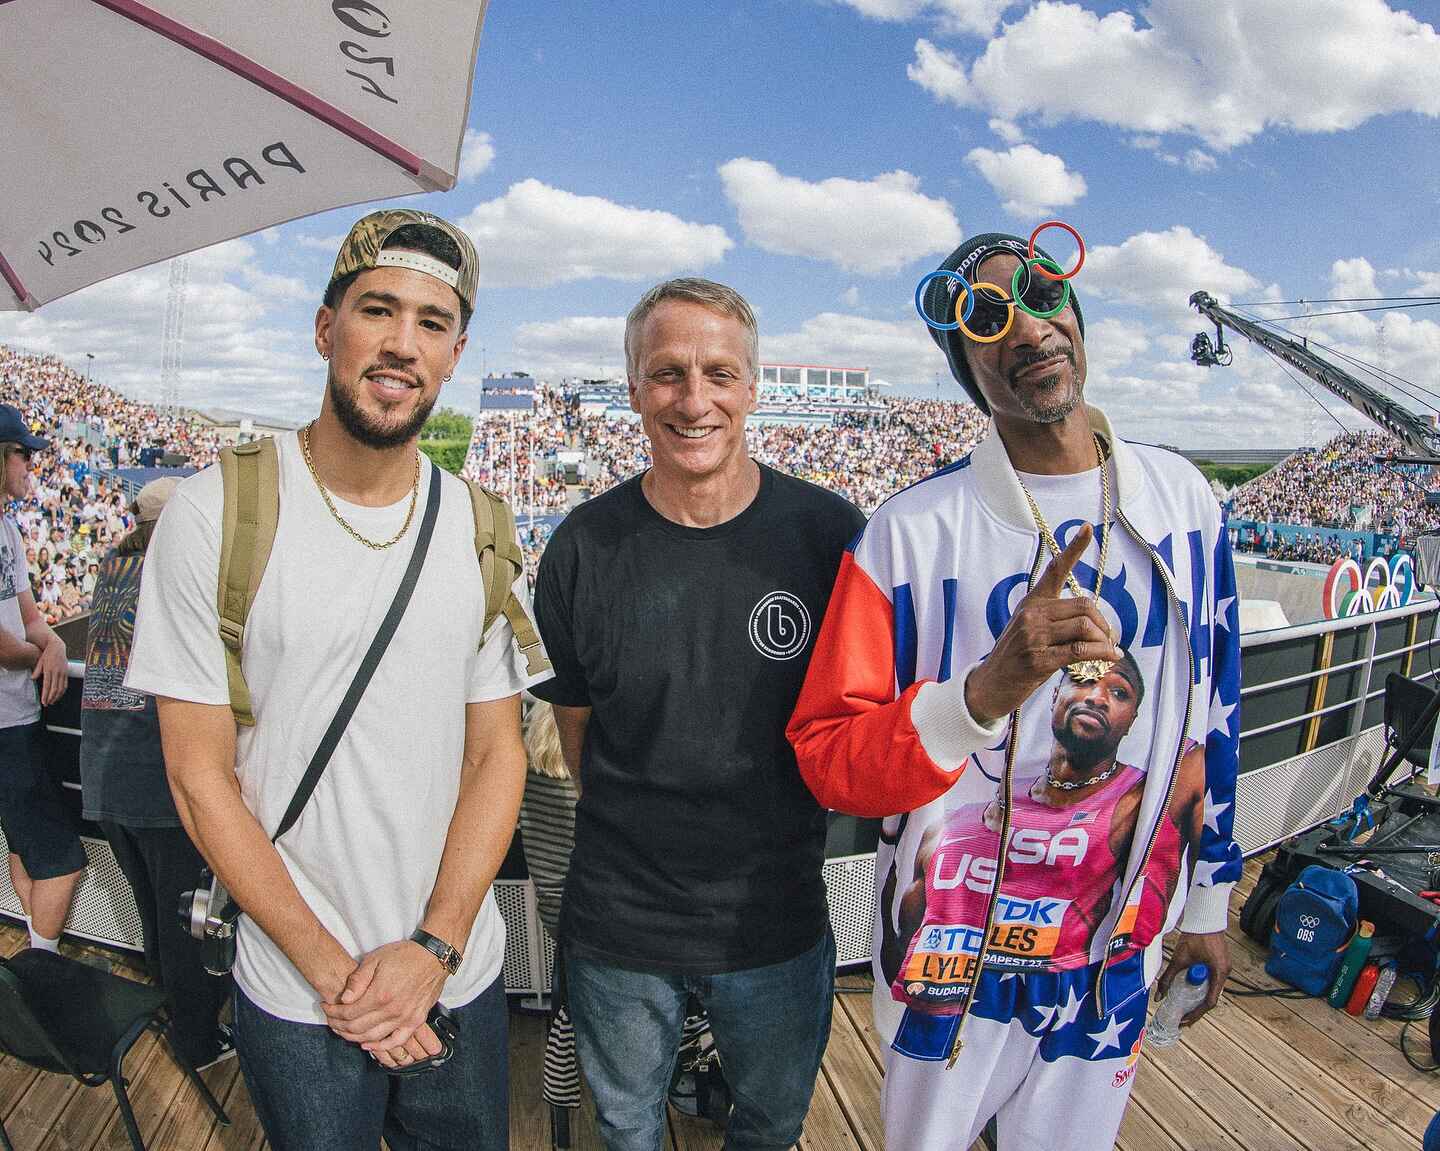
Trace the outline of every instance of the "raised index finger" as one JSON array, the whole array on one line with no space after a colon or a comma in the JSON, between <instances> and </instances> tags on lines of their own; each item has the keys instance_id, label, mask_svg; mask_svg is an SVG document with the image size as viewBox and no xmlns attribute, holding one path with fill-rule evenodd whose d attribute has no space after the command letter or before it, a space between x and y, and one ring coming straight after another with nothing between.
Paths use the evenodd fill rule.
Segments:
<instances>
[{"instance_id":1,"label":"raised index finger","mask_svg":"<svg viewBox=\"0 0 1440 1151\"><path fill-rule=\"evenodd\" d=\"M1090 544L1094 532L1089 524L1082 524L1070 542L1060 554L1054 557L1032 588L1030 594L1049 599L1058 598L1067 578Z\"/></svg>"}]
</instances>

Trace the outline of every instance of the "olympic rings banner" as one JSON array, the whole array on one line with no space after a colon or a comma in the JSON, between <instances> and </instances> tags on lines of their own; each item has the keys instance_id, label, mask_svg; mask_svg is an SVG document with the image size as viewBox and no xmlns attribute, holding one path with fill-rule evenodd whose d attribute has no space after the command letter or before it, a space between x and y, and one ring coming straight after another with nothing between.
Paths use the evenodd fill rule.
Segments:
<instances>
[{"instance_id":1,"label":"olympic rings banner","mask_svg":"<svg viewBox=\"0 0 1440 1151\"><path fill-rule=\"evenodd\" d=\"M1068 305L1070 298L1070 281L1083 265L1086 253L1083 239L1075 228L1061 220L1049 220L1038 225L1030 234L1025 257L1016 268L1010 282L1008 296L1000 285L984 281L972 283L960 272L943 268L924 274L917 285L914 298L917 311L929 327L944 331L960 330L974 343L992 343L1003 339L1013 325L1016 309L1038 318L1047 319L1057 315ZM1070 234L1079 247L1075 266L1066 272L1054 261L1036 252L1036 241L1041 232L1050 228L1058 228ZM924 303L925 288L936 279L951 279L956 283L954 319L935 318L927 312ZM976 333L969 326L979 296L983 296L987 304L1005 308L1006 318L1002 326L996 321L997 331ZM1037 277L1062 284L1058 302L1046 308L1038 308L1025 301ZM1023 274L1025 281L1024 287L1019 283Z\"/></svg>"},{"instance_id":2,"label":"olympic rings banner","mask_svg":"<svg viewBox=\"0 0 1440 1151\"><path fill-rule=\"evenodd\" d=\"M1408 605L1417 590L1412 556L1402 552L1387 558L1374 557L1363 570L1357 561L1348 557L1336 561L1329 569L1322 588L1322 605L1326 619L1344 618Z\"/></svg>"}]
</instances>

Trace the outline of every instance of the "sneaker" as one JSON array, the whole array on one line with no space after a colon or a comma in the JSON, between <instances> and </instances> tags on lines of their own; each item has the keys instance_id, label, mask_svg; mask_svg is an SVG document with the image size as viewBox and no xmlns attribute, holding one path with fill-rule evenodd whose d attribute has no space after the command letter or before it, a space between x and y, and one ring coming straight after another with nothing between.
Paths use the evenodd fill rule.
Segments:
<instances>
[{"instance_id":1,"label":"sneaker","mask_svg":"<svg viewBox=\"0 0 1440 1151\"><path fill-rule=\"evenodd\" d=\"M226 1024L217 1024L214 1054L207 1060L196 1065L197 1072L202 1072L235 1056L236 1050L231 1029Z\"/></svg>"}]
</instances>

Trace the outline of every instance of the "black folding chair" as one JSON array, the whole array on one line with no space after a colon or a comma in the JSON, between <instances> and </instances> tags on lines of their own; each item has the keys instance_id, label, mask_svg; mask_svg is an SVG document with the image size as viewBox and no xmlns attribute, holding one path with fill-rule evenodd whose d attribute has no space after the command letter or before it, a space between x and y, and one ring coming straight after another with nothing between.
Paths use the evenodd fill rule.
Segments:
<instances>
[{"instance_id":1,"label":"black folding chair","mask_svg":"<svg viewBox=\"0 0 1440 1151\"><path fill-rule=\"evenodd\" d=\"M1421 770L1427 768L1431 743L1433 739L1437 714L1440 710L1440 695L1433 687L1391 672L1386 678L1383 717L1389 736L1383 761L1370 781L1366 791L1376 797L1387 786L1402 760Z\"/></svg>"},{"instance_id":2,"label":"black folding chair","mask_svg":"<svg viewBox=\"0 0 1440 1151\"><path fill-rule=\"evenodd\" d=\"M121 1064L142 1033L151 1029L165 1036L174 1060L198 1090L222 1126L231 1123L216 1098L175 1044L162 991L45 951L32 948L0 963L0 1052L43 1070L72 1076L88 1087L111 1083L134 1151L145 1151L128 1094ZM0 1149L14 1150L0 1121Z\"/></svg>"}]
</instances>

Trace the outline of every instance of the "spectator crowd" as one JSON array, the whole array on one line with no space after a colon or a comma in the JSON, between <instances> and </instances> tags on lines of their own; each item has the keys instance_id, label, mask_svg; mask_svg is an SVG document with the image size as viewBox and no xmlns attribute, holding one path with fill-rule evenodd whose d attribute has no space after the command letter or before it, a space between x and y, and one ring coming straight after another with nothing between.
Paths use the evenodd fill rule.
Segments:
<instances>
[{"instance_id":1,"label":"spectator crowd","mask_svg":"<svg viewBox=\"0 0 1440 1151\"><path fill-rule=\"evenodd\" d=\"M71 369L55 356L26 354L0 345L0 399L18 406L33 429L53 442L53 450L36 455L33 497L13 510L22 533L37 604L52 623L87 610L99 560L132 525L125 493L110 469L147 464L166 454L178 455L197 468L214 461L222 441L218 430L195 415L137 403ZM1229 512L1233 520L1256 520L1260 527L1236 533L1236 547L1277 558L1327 563L1354 550L1337 530L1356 529L1398 536L1402 547L1429 522L1425 491L1440 483L1427 467L1376 462L1401 450L1395 439L1377 431L1341 434L1319 448L1302 448L1271 470L1235 490ZM571 494L556 454L569 450L583 457L583 491L595 495L649 466L648 445L636 421L611 414L583 414L569 392L537 381L531 411L485 412L475 421L462 474L508 496L519 515L522 548L531 578L557 517L571 504ZM868 513L888 496L964 455L982 437L987 419L971 404L897 397L880 401L879 412L846 412L827 425L751 423L748 432L751 453L766 464L842 494ZM1282 539L1267 524L1286 524L1318 529Z\"/></svg>"},{"instance_id":2,"label":"spectator crowd","mask_svg":"<svg viewBox=\"0 0 1440 1151\"><path fill-rule=\"evenodd\" d=\"M1426 522L1424 492L1435 482L1428 467L1382 463L1376 458L1405 453L1405 449L1395 438L1381 432L1353 432L1340 434L1319 448L1301 448L1275 467L1236 490L1231 516L1267 523L1297 524L1311 527L1368 530L1402 535ZM1354 510L1361 509L1358 520Z\"/></svg>"},{"instance_id":3,"label":"spectator crowd","mask_svg":"<svg viewBox=\"0 0 1440 1151\"><path fill-rule=\"evenodd\" d=\"M474 421L469 451L461 475L506 495L516 509L536 514L564 510L567 506L567 488L554 463L556 453L566 447L565 417L568 405L561 391L538 384L531 412L486 412Z\"/></svg>"},{"instance_id":4,"label":"spectator crowd","mask_svg":"<svg viewBox=\"0 0 1440 1151\"><path fill-rule=\"evenodd\" d=\"M34 456L32 497L12 509L24 541L35 601L50 624L88 610L99 563L111 546L133 526L126 495L117 479L104 474L118 467L136 466L168 454L181 456L197 468L214 461L221 441L215 429L189 413L171 413L133 401L71 369L55 356L26 354L0 344L0 400L17 406L34 432L51 440L52 448Z\"/></svg>"},{"instance_id":5,"label":"spectator crowd","mask_svg":"<svg viewBox=\"0 0 1440 1151\"><path fill-rule=\"evenodd\" d=\"M1386 457L1405 454L1405 449L1395 438L1377 431L1342 433L1318 448L1301 448L1272 469L1238 488L1231 499L1231 520L1255 520L1259 528L1241 533L1235 544L1242 550L1261 552L1272 558L1329 563L1353 552L1354 547L1332 529L1372 532L1398 537L1401 548L1412 545L1414 535L1427 528L1435 516L1426 506L1426 496L1440 480L1428 466L1384 462ZM1320 529L1283 539L1265 527L1274 523Z\"/></svg>"},{"instance_id":6,"label":"spectator crowd","mask_svg":"<svg viewBox=\"0 0 1440 1151\"><path fill-rule=\"evenodd\" d=\"M936 400L898 399L885 402L881 414L845 413L828 426L750 423L747 431L751 453L761 462L840 493L868 512L895 491L964 455L982 435L987 419L972 405ZM600 413L571 418L574 409L561 390L539 383L535 408L528 425L505 414L487 414L476 421L465 474L505 494L519 510L539 514L565 510L568 494L553 459L556 451L568 448L582 452L586 462L585 486L593 496L650 466L648 445L635 420ZM534 456L534 500L529 496L532 443Z\"/></svg>"}]
</instances>

